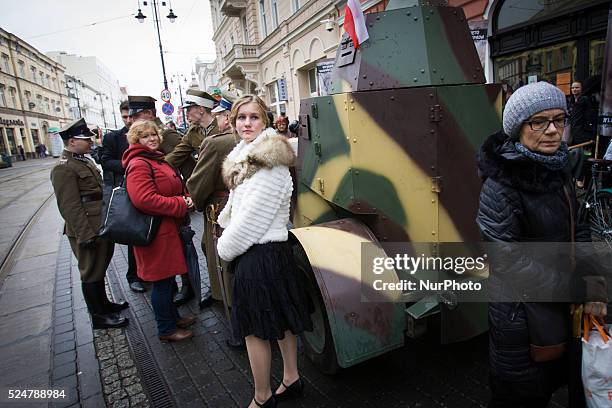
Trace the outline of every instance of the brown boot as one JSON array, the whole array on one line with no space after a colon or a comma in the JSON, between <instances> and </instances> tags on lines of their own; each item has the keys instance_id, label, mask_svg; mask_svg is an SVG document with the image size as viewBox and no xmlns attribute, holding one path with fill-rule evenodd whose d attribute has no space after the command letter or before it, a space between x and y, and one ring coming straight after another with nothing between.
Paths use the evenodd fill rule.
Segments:
<instances>
[{"instance_id":1,"label":"brown boot","mask_svg":"<svg viewBox=\"0 0 612 408\"><path fill-rule=\"evenodd\" d=\"M163 336L159 336L160 341L165 342L176 342L184 340L193 337L193 333L191 331L179 328L176 332L170 335Z\"/></svg>"},{"instance_id":2,"label":"brown boot","mask_svg":"<svg viewBox=\"0 0 612 408\"><path fill-rule=\"evenodd\" d=\"M190 315L191 316L186 316L181 318L177 320L176 325L178 328L185 329L195 323L196 319L196 316Z\"/></svg>"}]
</instances>

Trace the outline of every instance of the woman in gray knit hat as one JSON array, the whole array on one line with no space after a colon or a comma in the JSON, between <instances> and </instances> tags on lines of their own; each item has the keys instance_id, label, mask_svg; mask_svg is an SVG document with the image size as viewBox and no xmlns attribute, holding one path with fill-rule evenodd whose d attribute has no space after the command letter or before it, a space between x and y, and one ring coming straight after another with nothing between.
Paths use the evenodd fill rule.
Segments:
<instances>
[{"instance_id":1,"label":"woman in gray knit hat","mask_svg":"<svg viewBox=\"0 0 612 408\"><path fill-rule=\"evenodd\" d=\"M569 369L566 349L571 336L569 332L570 304L561 302L537 303L543 293L569 293L566 299L585 304L585 310L599 316L605 316L607 298L604 280L596 276L580 276L569 268L566 272L543 267L539 261L517 250L517 246L504 243L590 241L590 226L577 224L577 205L568 160L568 147L561 137L567 122L566 100L564 95L556 86L543 82L522 86L509 99L503 111L503 130L489 137L482 146L478 156L479 172L483 180L477 222L484 240L497 243L494 250L497 256L491 259L491 271L489 279L490 373L492 396L490 407L546 407L554 391L567 382ZM542 333L548 338L540 339ZM569 259L563 264L570 265Z\"/></svg>"}]
</instances>

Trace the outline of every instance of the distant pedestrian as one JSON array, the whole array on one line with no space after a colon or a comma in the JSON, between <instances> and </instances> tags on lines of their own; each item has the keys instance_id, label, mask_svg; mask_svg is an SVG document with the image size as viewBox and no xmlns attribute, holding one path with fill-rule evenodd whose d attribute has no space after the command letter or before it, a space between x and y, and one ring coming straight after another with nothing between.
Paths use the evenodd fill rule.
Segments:
<instances>
[{"instance_id":1,"label":"distant pedestrian","mask_svg":"<svg viewBox=\"0 0 612 408\"><path fill-rule=\"evenodd\" d=\"M277 118L275 122L277 133L281 135L286 137L290 137L292 136L289 131L288 127L289 123L289 118L284 115L282 115Z\"/></svg>"},{"instance_id":2,"label":"distant pedestrian","mask_svg":"<svg viewBox=\"0 0 612 408\"><path fill-rule=\"evenodd\" d=\"M297 334L314 329L310 315L314 308L306 290L304 278L297 269L288 240L287 224L293 183L289 171L295 160L295 155L286 137L280 136L270 126L265 103L256 95L247 95L235 101L230 116L232 126L242 140L229 154L223 166L223 177L230 190L228 201L218 218L219 225L224 229L217 246L219 256L230 264L234 277L231 321L233 332L244 338L254 379L255 390L253 400L249 407L275 407L277 402L303 395L304 382L299 375L297 363ZM270 341L278 341L283 361L283 374L281 383L273 394L270 384L271 354Z\"/></svg>"},{"instance_id":3,"label":"distant pedestrian","mask_svg":"<svg viewBox=\"0 0 612 408\"><path fill-rule=\"evenodd\" d=\"M19 154L21 156L21 160L24 161L26 160L25 152L23 146L21 145L18 146Z\"/></svg>"},{"instance_id":4,"label":"distant pedestrian","mask_svg":"<svg viewBox=\"0 0 612 408\"><path fill-rule=\"evenodd\" d=\"M103 197L102 192L102 178L95 164L85 156L92 149L92 133L88 128L83 117L67 125L59 132L64 144L64 149L60 159L51 172L51 179L60 213L65 222L64 232L67 236L73 253L77 259L81 280L81 286L94 329L122 327L128 324L128 319L115 314L128 306L127 302L117 303L110 302L106 294L104 278L114 251L114 244L97 236L102 222Z\"/></svg>"},{"instance_id":5,"label":"distant pedestrian","mask_svg":"<svg viewBox=\"0 0 612 408\"><path fill-rule=\"evenodd\" d=\"M194 206L191 198L185 194L184 184L174 168L164 160L164 154L159 150L161 143L158 127L151 121L136 121L131 126L126 137L130 145L124 154L122 162L126 170L126 185L130 200L137 209L144 213L163 217L159 230L151 243L147 246L133 247L139 277L145 281L153 282L151 297L160 340L164 342L180 341L192 337L194 333L185 329L195 322L195 316L181 317L172 300L173 287L176 275L183 275L187 270L182 242L179 233L180 226L189 221L188 211Z\"/></svg>"},{"instance_id":6,"label":"distant pedestrian","mask_svg":"<svg viewBox=\"0 0 612 408\"><path fill-rule=\"evenodd\" d=\"M46 158L46 150L47 150L45 145L41 143L39 143L37 147L38 157L43 159Z\"/></svg>"}]
</instances>

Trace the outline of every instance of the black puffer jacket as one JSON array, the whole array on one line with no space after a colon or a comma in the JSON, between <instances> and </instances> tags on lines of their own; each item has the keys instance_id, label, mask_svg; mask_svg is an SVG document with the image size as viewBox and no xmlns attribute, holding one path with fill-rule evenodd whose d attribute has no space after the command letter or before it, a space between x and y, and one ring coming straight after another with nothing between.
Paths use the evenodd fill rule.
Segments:
<instances>
[{"instance_id":1,"label":"black puffer jacket","mask_svg":"<svg viewBox=\"0 0 612 408\"><path fill-rule=\"evenodd\" d=\"M502 131L489 137L482 146L478 156L479 172L483 180L477 221L485 242L571 242L570 205L576 219L577 203L568 170L552 171L518 153L513 142ZM534 381L542 378L543 365L532 362L530 357L527 321L522 303L516 303L517 297L526 302L545 292L554 293L569 289L574 278L567 262L568 270L564 271L548 268L540 263L537 256L531 256L513 245L495 245L503 254L501 263L493 264L489 282L490 298L497 301L489 304L490 343L490 366L493 375L506 381ZM588 226L576 226L576 241L590 241L590 231Z\"/></svg>"}]
</instances>

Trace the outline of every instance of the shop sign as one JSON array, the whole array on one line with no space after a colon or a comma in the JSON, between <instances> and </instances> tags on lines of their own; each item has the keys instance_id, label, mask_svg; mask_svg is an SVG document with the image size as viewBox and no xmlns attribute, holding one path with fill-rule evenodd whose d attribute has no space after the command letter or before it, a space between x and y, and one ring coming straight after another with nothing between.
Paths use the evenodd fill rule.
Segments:
<instances>
[{"instance_id":1,"label":"shop sign","mask_svg":"<svg viewBox=\"0 0 612 408\"><path fill-rule=\"evenodd\" d=\"M11 119L0 118L0 124L4 125L5 126L23 126L25 125L24 122L18 119L15 120Z\"/></svg>"},{"instance_id":2,"label":"shop sign","mask_svg":"<svg viewBox=\"0 0 612 408\"><path fill-rule=\"evenodd\" d=\"M287 87L285 78L279 78L277 82L278 84L279 100L282 101L288 101Z\"/></svg>"},{"instance_id":3,"label":"shop sign","mask_svg":"<svg viewBox=\"0 0 612 408\"><path fill-rule=\"evenodd\" d=\"M477 41L486 40L487 38L487 29L485 28L476 28L470 30L473 41Z\"/></svg>"}]
</instances>

